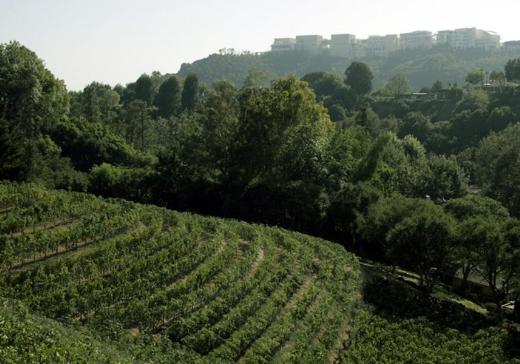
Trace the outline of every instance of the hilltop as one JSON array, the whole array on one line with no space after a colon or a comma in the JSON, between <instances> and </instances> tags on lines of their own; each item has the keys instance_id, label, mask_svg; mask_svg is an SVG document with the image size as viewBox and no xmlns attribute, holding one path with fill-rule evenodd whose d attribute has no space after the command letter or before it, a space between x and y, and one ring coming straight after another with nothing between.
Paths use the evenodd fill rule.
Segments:
<instances>
[{"instance_id":1,"label":"hilltop","mask_svg":"<svg viewBox=\"0 0 520 364\"><path fill-rule=\"evenodd\" d=\"M455 83L463 84L465 76L469 71L476 69L483 69L488 72L503 70L507 61L520 56L520 50L497 50L493 52L479 49L458 49L438 46L431 49L402 50L391 53L388 57L366 57L353 59L333 56L326 54L315 54L303 51L269 52L258 54L242 54L238 55L226 54L214 54L192 63L184 63L179 70L178 74L184 77L191 73L197 74L201 81L208 84L223 80L241 86L250 69L263 70L269 78L273 79L290 74L294 74L301 77L308 73L321 71L343 76L344 71L352 61L360 61L368 64L375 73L374 85L381 86L393 76L399 74L406 76L414 89L431 86L435 81L439 80L445 83Z\"/></svg>"}]
</instances>

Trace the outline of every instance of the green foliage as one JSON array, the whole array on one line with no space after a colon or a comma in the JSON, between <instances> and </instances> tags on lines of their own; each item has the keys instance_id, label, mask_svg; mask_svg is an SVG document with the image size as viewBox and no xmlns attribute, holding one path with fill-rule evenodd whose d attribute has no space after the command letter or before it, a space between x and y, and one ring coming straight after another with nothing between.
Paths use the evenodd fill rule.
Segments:
<instances>
[{"instance_id":1,"label":"green foliage","mask_svg":"<svg viewBox=\"0 0 520 364\"><path fill-rule=\"evenodd\" d=\"M24 151L24 144L22 134L9 124L6 120L0 119L0 179L7 179L20 181L26 179L28 174L27 156Z\"/></svg>"},{"instance_id":2,"label":"green foliage","mask_svg":"<svg viewBox=\"0 0 520 364\"><path fill-rule=\"evenodd\" d=\"M181 88L179 80L176 76L170 76L167 80L163 82L159 88L157 96L155 98L154 103L157 108L157 114L161 117L165 118L169 118L173 115L178 113L180 109L180 104Z\"/></svg>"},{"instance_id":3,"label":"green foliage","mask_svg":"<svg viewBox=\"0 0 520 364\"><path fill-rule=\"evenodd\" d=\"M246 78L243 83L243 87L254 87L259 88L264 87L268 87L271 77L268 71L263 69L256 69L254 68L249 70Z\"/></svg>"},{"instance_id":4,"label":"green foliage","mask_svg":"<svg viewBox=\"0 0 520 364\"><path fill-rule=\"evenodd\" d=\"M468 181L467 177L455 158L435 155L431 155L428 157L429 173L426 193L432 198L437 201L442 200L442 201L460 197L466 195L468 188Z\"/></svg>"},{"instance_id":5,"label":"green foliage","mask_svg":"<svg viewBox=\"0 0 520 364\"><path fill-rule=\"evenodd\" d=\"M400 74L393 77L386 83L385 88L385 92L390 95L396 98L408 93L412 90L409 82L405 75Z\"/></svg>"},{"instance_id":6,"label":"green foliage","mask_svg":"<svg viewBox=\"0 0 520 364\"><path fill-rule=\"evenodd\" d=\"M119 200L102 200L86 194L48 191L36 185L0 183L0 208L5 217L0 223L1 295L21 300L31 309L53 319L74 323L76 331L50 321L16 313L8 306L0 306L0 353L12 361L59 362L90 362L98 360L105 362L226 362L243 360L253 362L287 362L287 355L297 355L314 361L335 350L343 327L349 324L359 299L359 262L339 246L319 239L288 231L226 220L179 213L155 207L135 204ZM125 172L104 164L96 173L116 180ZM312 328L321 332L320 338L312 339Z\"/></svg>"},{"instance_id":7,"label":"green foliage","mask_svg":"<svg viewBox=\"0 0 520 364\"><path fill-rule=\"evenodd\" d=\"M53 132L54 139L61 149L63 154L71 159L74 166L77 170L87 172L95 165L99 165L104 162L120 165L131 166L139 166L139 167L153 163L153 157L138 152L126 143L124 139L110 131L105 125L96 123L84 122L78 122L75 124L69 123L60 123Z\"/></svg>"},{"instance_id":8,"label":"green foliage","mask_svg":"<svg viewBox=\"0 0 520 364\"><path fill-rule=\"evenodd\" d=\"M516 82L520 81L520 58L515 58L517 59L512 59L508 61L505 67L505 75L507 80L512 82Z\"/></svg>"},{"instance_id":9,"label":"green foliage","mask_svg":"<svg viewBox=\"0 0 520 364\"><path fill-rule=\"evenodd\" d=\"M28 312L27 308L17 302L0 299L0 356L3 363L23 363L89 363L93 362L116 363L133 363L132 357L127 354L117 350L114 345L109 345L94 337L89 333L67 328L53 321L32 315Z\"/></svg>"},{"instance_id":10,"label":"green foliage","mask_svg":"<svg viewBox=\"0 0 520 364\"><path fill-rule=\"evenodd\" d=\"M476 69L471 71L467 73L465 80L468 84L477 85L482 85L484 82L485 78L485 74L484 70L480 69Z\"/></svg>"},{"instance_id":11,"label":"green foliage","mask_svg":"<svg viewBox=\"0 0 520 364\"><path fill-rule=\"evenodd\" d=\"M353 62L347 69L345 72L345 84L352 89L355 94L359 97L368 94L372 89L372 81L374 77L372 72L368 65L364 63L358 62Z\"/></svg>"},{"instance_id":12,"label":"green foliage","mask_svg":"<svg viewBox=\"0 0 520 364\"><path fill-rule=\"evenodd\" d=\"M484 189L486 194L499 201L510 210L513 215L520 216L520 143L520 125L514 125L499 133L492 134L481 142L476 154L477 172L477 178Z\"/></svg>"},{"instance_id":13,"label":"green foliage","mask_svg":"<svg viewBox=\"0 0 520 364\"><path fill-rule=\"evenodd\" d=\"M344 85L340 78L331 73L321 72L316 72L314 73L310 73L304 76L301 80L308 83L310 87L315 93L318 100L321 101L335 94L344 88Z\"/></svg>"},{"instance_id":14,"label":"green foliage","mask_svg":"<svg viewBox=\"0 0 520 364\"><path fill-rule=\"evenodd\" d=\"M130 199L137 201L144 201L150 198L149 193L149 187L147 182L151 177L151 170L142 168L130 168L114 166L103 162L100 166L94 166L89 176L89 192L99 195L111 197L118 197Z\"/></svg>"},{"instance_id":15,"label":"green foliage","mask_svg":"<svg viewBox=\"0 0 520 364\"><path fill-rule=\"evenodd\" d=\"M106 85L94 82L85 87L83 91L79 93L71 93L72 101L71 114L77 118L83 118L88 121L100 123L101 122L111 123L115 117L121 96L116 92L108 85Z\"/></svg>"},{"instance_id":16,"label":"green foliage","mask_svg":"<svg viewBox=\"0 0 520 364\"><path fill-rule=\"evenodd\" d=\"M31 313L25 305L17 301L0 298L0 356L5 364L26 363L47 363L51 364L60 363L134 363L138 362L157 363L187 362L192 363L206 363L197 354L174 346L166 340L147 336L135 337L129 334L123 336L116 341L100 336L94 331L78 325L66 325L50 319Z\"/></svg>"},{"instance_id":17,"label":"green foliage","mask_svg":"<svg viewBox=\"0 0 520 364\"><path fill-rule=\"evenodd\" d=\"M44 66L43 62L31 51L16 42L12 42L8 44L0 44L0 105L0 127L2 131L2 143L0 154L2 161L3 178L24 179L35 179L43 157L37 155L36 141L45 132L55 127L56 123L67 117L69 106L69 99L64 84L55 78Z\"/></svg>"},{"instance_id":18,"label":"green foliage","mask_svg":"<svg viewBox=\"0 0 520 364\"><path fill-rule=\"evenodd\" d=\"M194 111L198 103L199 97L199 83L198 78L195 74L191 74L186 77L184 84L181 100L183 110L190 112Z\"/></svg>"},{"instance_id":19,"label":"green foliage","mask_svg":"<svg viewBox=\"0 0 520 364\"><path fill-rule=\"evenodd\" d=\"M324 108L317 104L311 90L303 83L293 78L277 80L269 90L246 89L241 96L240 103L241 108L240 113L244 117L240 121L237 132L239 139L237 144L236 155L237 161L241 167L242 180L247 184L257 179L271 178L298 179L302 178L313 179L319 166L321 155L326 147L333 130L333 126Z\"/></svg>"},{"instance_id":20,"label":"green foliage","mask_svg":"<svg viewBox=\"0 0 520 364\"><path fill-rule=\"evenodd\" d=\"M154 98L154 88L152 78L146 74L141 75L135 83L135 96L136 100L140 100L144 102L149 105L151 104Z\"/></svg>"},{"instance_id":21,"label":"green foliage","mask_svg":"<svg viewBox=\"0 0 520 364\"><path fill-rule=\"evenodd\" d=\"M405 50L394 52L388 57L367 57L354 60L368 64L374 73L374 85L382 87L393 75L402 74L409 79L413 89L419 89L431 85L438 80L445 84L452 83L464 84L466 74L473 69L502 70L509 60L520 56L519 51L487 51L476 49L458 49L438 47L430 49ZM291 52L270 52L259 54L225 55L214 54L191 63L184 63L179 70L179 75L185 77L191 73L198 74L202 83L209 84L218 81L224 80L240 86L251 68L266 70L270 75L274 79L292 74L302 77L308 73L320 71L333 73L340 78L345 68L352 60L341 57L334 57L325 53L321 54L312 54L306 52L295 51Z\"/></svg>"},{"instance_id":22,"label":"green foliage","mask_svg":"<svg viewBox=\"0 0 520 364\"><path fill-rule=\"evenodd\" d=\"M465 334L455 330L441 327L430 322L423 318L405 320L368 313L358 315L358 324L359 330L352 339L346 351L341 352L340 363L365 363L370 364L389 363L410 363L414 362L427 363L449 363L453 364L464 363L517 363L519 360L512 360L505 356L501 347L506 340L507 335L504 331L497 328L493 328L482 330L472 335Z\"/></svg>"}]
</instances>

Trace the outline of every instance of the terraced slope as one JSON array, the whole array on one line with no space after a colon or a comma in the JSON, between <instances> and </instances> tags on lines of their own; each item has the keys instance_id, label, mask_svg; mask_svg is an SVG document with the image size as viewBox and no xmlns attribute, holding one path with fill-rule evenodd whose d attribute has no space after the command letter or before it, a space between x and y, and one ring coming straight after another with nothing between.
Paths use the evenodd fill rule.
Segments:
<instances>
[{"instance_id":1,"label":"terraced slope","mask_svg":"<svg viewBox=\"0 0 520 364\"><path fill-rule=\"evenodd\" d=\"M127 335L116 340L109 340L100 337L87 328L80 325L69 326L53 320L30 313L25 305L17 301L5 299L0 299L0 362L4 364L35 363L39 364L46 363L50 364L69 363L112 363L116 364L137 363L198 363L204 361L196 353L177 347L160 337L136 338L131 335Z\"/></svg>"},{"instance_id":2,"label":"terraced slope","mask_svg":"<svg viewBox=\"0 0 520 364\"><path fill-rule=\"evenodd\" d=\"M0 295L25 302L33 312L67 323L79 323L99 332L128 332L134 335L157 335L167 338L180 350L193 351L209 362L232 362L251 363L274 362L321 362L334 361L347 337L354 310L360 300L359 265L356 259L338 246L321 240L275 228L262 227L235 221L201 217L117 200L103 200L84 194L48 191L34 185L2 183L0 187L0 268L2 272Z\"/></svg>"}]
</instances>

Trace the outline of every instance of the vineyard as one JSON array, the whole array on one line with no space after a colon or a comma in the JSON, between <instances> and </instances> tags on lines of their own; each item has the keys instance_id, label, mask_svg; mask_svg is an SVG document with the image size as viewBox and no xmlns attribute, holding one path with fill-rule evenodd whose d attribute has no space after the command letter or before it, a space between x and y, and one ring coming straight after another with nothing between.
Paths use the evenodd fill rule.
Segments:
<instances>
[{"instance_id":1,"label":"vineyard","mask_svg":"<svg viewBox=\"0 0 520 364\"><path fill-rule=\"evenodd\" d=\"M103 200L84 194L48 191L34 185L0 184L0 258L3 281L0 295L23 302L30 310L48 318L107 332L116 330L142 335L165 336L178 347L191 351L210 362L229 361L248 363L275 362L307 362L336 356L359 299L359 272L357 260L336 245L321 240L275 228L260 227L236 221L202 217L116 200Z\"/></svg>"},{"instance_id":2,"label":"vineyard","mask_svg":"<svg viewBox=\"0 0 520 364\"><path fill-rule=\"evenodd\" d=\"M342 363L383 363L416 362L415 351L423 355L420 362L444 363L453 362L505 362L501 349L502 334L493 328L471 337L453 330L445 333L425 320L407 321L397 325L372 313L361 303L361 277L358 260L339 246L319 239L281 229L194 215L112 199L105 200L86 194L51 191L29 184L0 183L0 358L2 362L137 362ZM458 361L462 357L475 360Z\"/></svg>"}]
</instances>

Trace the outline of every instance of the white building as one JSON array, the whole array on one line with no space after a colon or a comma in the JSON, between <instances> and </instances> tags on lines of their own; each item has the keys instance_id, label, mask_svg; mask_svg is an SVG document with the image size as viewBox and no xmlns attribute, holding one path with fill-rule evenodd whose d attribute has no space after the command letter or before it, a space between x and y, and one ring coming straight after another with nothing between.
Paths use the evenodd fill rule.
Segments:
<instances>
[{"instance_id":1,"label":"white building","mask_svg":"<svg viewBox=\"0 0 520 364\"><path fill-rule=\"evenodd\" d=\"M479 48L488 50L500 48L500 36L494 32L490 32L475 28L461 28L461 29L441 31L437 33L437 44L450 46L450 47L462 49L471 48Z\"/></svg>"},{"instance_id":2,"label":"white building","mask_svg":"<svg viewBox=\"0 0 520 364\"><path fill-rule=\"evenodd\" d=\"M459 49L476 48L487 50L495 50L501 46L500 36L496 33L475 28L463 28L459 29L439 31L434 37L431 31L416 31L397 35L393 34L381 36L371 36L363 40L356 39L354 34L333 34L330 40L324 38L320 35L301 35L294 38L277 38L271 46L271 52L277 52L290 51L294 50L315 53L326 51L333 56L349 58L361 58L369 56L386 57L391 53L400 49L430 49L436 44Z\"/></svg>"},{"instance_id":3,"label":"white building","mask_svg":"<svg viewBox=\"0 0 520 364\"><path fill-rule=\"evenodd\" d=\"M356 40L356 36L351 34L332 34L330 42L330 54L334 56L343 57L353 57L355 48Z\"/></svg>"},{"instance_id":4,"label":"white building","mask_svg":"<svg viewBox=\"0 0 520 364\"><path fill-rule=\"evenodd\" d=\"M296 37L296 50L305 51L309 52L316 53L322 49L323 41L323 37L320 35L303 35Z\"/></svg>"},{"instance_id":5,"label":"white building","mask_svg":"<svg viewBox=\"0 0 520 364\"><path fill-rule=\"evenodd\" d=\"M503 43L503 49L507 51L520 50L520 41L508 41Z\"/></svg>"},{"instance_id":6,"label":"white building","mask_svg":"<svg viewBox=\"0 0 520 364\"><path fill-rule=\"evenodd\" d=\"M500 48L501 44L500 39L501 41L500 35L494 32L486 31L477 29L476 42L475 44L477 48L479 48L487 50L491 50Z\"/></svg>"},{"instance_id":7,"label":"white building","mask_svg":"<svg viewBox=\"0 0 520 364\"><path fill-rule=\"evenodd\" d=\"M404 33L400 34L399 45L400 49L427 49L432 48L433 44L433 36L432 32L428 31L414 31L416 32Z\"/></svg>"},{"instance_id":8,"label":"white building","mask_svg":"<svg viewBox=\"0 0 520 364\"><path fill-rule=\"evenodd\" d=\"M385 57L399 48L399 39L397 35L391 34L392 35L378 36L370 36L364 43L364 48L367 56L372 56Z\"/></svg>"},{"instance_id":9,"label":"white building","mask_svg":"<svg viewBox=\"0 0 520 364\"><path fill-rule=\"evenodd\" d=\"M453 31L451 30L441 30L443 31L438 31L438 33L436 35L436 44L441 45L448 45L450 44Z\"/></svg>"},{"instance_id":10,"label":"white building","mask_svg":"<svg viewBox=\"0 0 520 364\"><path fill-rule=\"evenodd\" d=\"M271 51L274 52L278 52L295 50L296 46L296 39L294 38L276 38L271 46Z\"/></svg>"}]
</instances>

